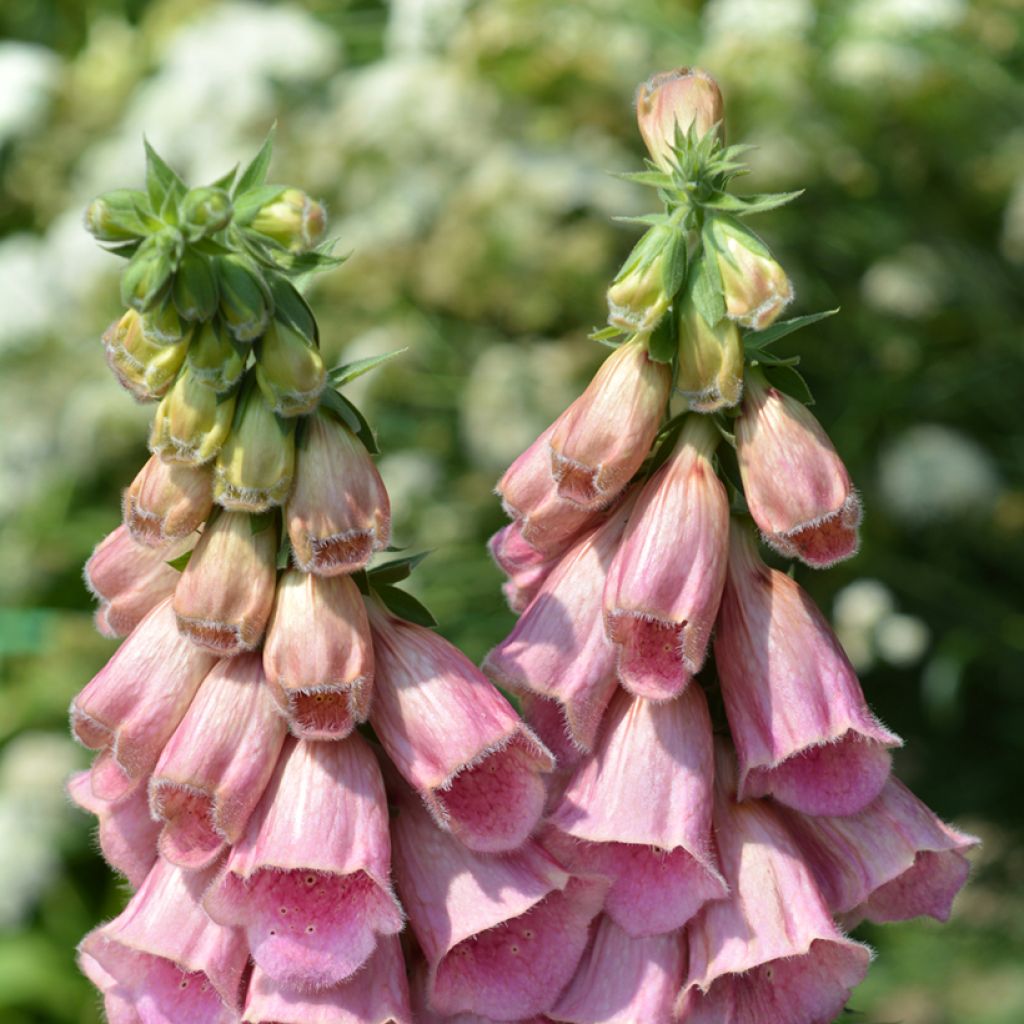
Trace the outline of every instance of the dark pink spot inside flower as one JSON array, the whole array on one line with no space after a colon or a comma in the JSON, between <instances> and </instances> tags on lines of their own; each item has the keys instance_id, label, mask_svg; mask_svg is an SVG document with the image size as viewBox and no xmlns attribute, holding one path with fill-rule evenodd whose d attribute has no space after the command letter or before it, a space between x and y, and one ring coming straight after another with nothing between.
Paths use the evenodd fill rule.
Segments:
<instances>
[{"instance_id":1,"label":"dark pink spot inside flower","mask_svg":"<svg viewBox=\"0 0 1024 1024\"><path fill-rule=\"evenodd\" d=\"M629 613L620 613L610 618L611 638L619 647L617 667L620 680L625 688L638 696L657 701L669 700L679 695L692 677L684 665L682 644L685 625L645 618Z\"/></svg>"},{"instance_id":2,"label":"dark pink spot inside flower","mask_svg":"<svg viewBox=\"0 0 1024 1024\"><path fill-rule=\"evenodd\" d=\"M191 1024L221 1024L234 1018L205 975L199 972L187 973L169 961L154 957L147 957L151 962L146 972L144 981L139 984L135 992L135 1009L142 1024L180 1024L187 1021Z\"/></svg>"},{"instance_id":3,"label":"dark pink spot inside flower","mask_svg":"<svg viewBox=\"0 0 1024 1024\"><path fill-rule=\"evenodd\" d=\"M159 782L154 785L152 803L155 809L166 822L159 840L160 853L170 862L187 869L198 869L210 865L225 846L225 841L214 826L212 800L208 794L172 784Z\"/></svg>"}]
</instances>

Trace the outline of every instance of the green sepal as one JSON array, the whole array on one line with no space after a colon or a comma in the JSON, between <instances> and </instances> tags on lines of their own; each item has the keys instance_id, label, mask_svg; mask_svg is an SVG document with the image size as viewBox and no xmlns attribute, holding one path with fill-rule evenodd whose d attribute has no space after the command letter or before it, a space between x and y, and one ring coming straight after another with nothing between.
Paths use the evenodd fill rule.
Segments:
<instances>
[{"instance_id":1,"label":"green sepal","mask_svg":"<svg viewBox=\"0 0 1024 1024\"><path fill-rule=\"evenodd\" d=\"M257 535L276 525L277 509L271 509L267 511L255 514L250 514L250 531L252 535ZM236 410L236 424L238 419Z\"/></svg>"},{"instance_id":2,"label":"green sepal","mask_svg":"<svg viewBox=\"0 0 1024 1024\"><path fill-rule=\"evenodd\" d=\"M149 218L143 216L147 199L145 192L132 189L115 189L96 197L86 210L86 227L98 241L118 245L128 242L135 242L150 231Z\"/></svg>"},{"instance_id":3,"label":"green sepal","mask_svg":"<svg viewBox=\"0 0 1024 1024\"><path fill-rule=\"evenodd\" d=\"M699 259L694 262L691 274L693 275L690 283L691 293L697 311L710 328L714 328L725 315L726 309L723 284L715 253L706 246Z\"/></svg>"},{"instance_id":4,"label":"green sepal","mask_svg":"<svg viewBox=\"0 0 1024 1024\"><path fill-rule=\"evenodd\" d=\"M163 160L147 140L144 140L146 159L146 189L152 210L162 215L176 209L188 190L186 185L173 169Z\"/></svg>"},{"instance_id":5,"label":"green sepal","mask_svg":"<svg viewBox=\"0 0 1024 1024\"><path fill-rule=\"evenodd\" d=\"M325 388L320 398L320 407L332 414L350 430L356 435L372 455L379 454L379 449L375 435L367 420L356 406L338 392L330 388Z\"/></svg>"},{"instance_id":6,"label":"green sepal","mask_svg":"<svg viewBox=\"0 0 1024 1024\"><path fill-rule=\"evenodd\" d=\"M675 182L673 176L663 171L655 169L650 169L639 172L620 172L615 174L619 179L646 186L661 189L674 187Z\"/></svg>"},{"instance_id":7,"label":"green sepal","mask_svg":"<svg viewBox=\"0 0 1024 1024\"><path fill-rule=\"evenodd\" d=\"M678 349L678 343L675 331L675 318L671 316L665 316L649 337L648 344L648 354L651 360L658 363L671 364L675 357Z\"/></svg>"},{"instance_id":8,"label":"green sepal","mask_svg":"<svg viewBox=\"0 0 1024 1024\"><path fill-rule=\"evenodd\" d=\"M661 267L662 279L662 286L666 296L673 299L686 282L688 258L688 238L686 232L676 229L674 233Z\"/></svg>"},{"instance_id":9,"label":"green sepal","mask_svg":"<svg viewBox=\"0 0 1024 1024\"><path fill-rule=\"evenodd\" d=\"M221 313L229 329L240 341L251 342L262 334L275 308L274 298L269 285L259 267L243 254L216 257L213 264L218 280Z\"/></svg>"},{"instance_id":10,"label":"green sepal","mask_svg":"<svg viewBox=\"0 0 1024 1024\"><path fill-rule=\"evenodd\" d=\"M760 331L747 333L744 338L744 348L751 352L760 351L784 337L803 328L837 314L841 309L837 307L832 309L777 322Z\"/></svg>"},{"instance_id":11,"label":"green sepal","mask_svg":"<svg viewBox=\"0 0 1024 1024\"><path fill-rule=\"evenodd\" d=\"M622 329L613 325L609 325L601 328L595 328L588 336L589 340L605 343L619 337L624 333ZM618 347L618 342L611 347Z\"/></svg>"},{"instance_id":12,"label":"green sepal","mask_svg":"<svg viewBox=\"0 0 1024 1024\"><path fill-rule=\"evenodd\" d=\"M173 242L162 236L151 236L142 243L123 272L121 279L121 296L123 304L142 313L153 307L162 297L176 265L172 255Z\"/></svg>"},{"instance_id":13,"label":"green sepal","mask_svg":"<svg viewBox=\"0 0 1024 1024\"><path fill-rule=\"evenodd\" d=\"M340 387L350 382L408 351L408 346L382 355L370 357L339 365L328 371L328 382L335 388Z\"/></svg>"},{"instance_id":14,"label":"green sepal","mask_svg":"<svg viewBox=\"0 0 1024 1024\"><path fill-rule=\"evenodd\" d=\"M805 190L797 190L790 192L744 196L739 196L726 192L719 192L710 199L698 203L705 209L734 213L738 216L752 215L770 211L785 205L802 195Z\"/></svg>"},{"instance_id":15,"label":"green sepal","mask_svg":"<svg viewBox=\"0 0 1024 1024\"><path fill-rule=\"evenodd\" d=\"M258 152L246 167L239 178L232 196L241 196L253 188L264 184L268 172L273 150L273 143L277 124L271 126L265 139Z\"/></svg>"},{"instance_id":16,"label":"green sepal","mask_svg":"<svg viewBox=\"0 0 1024 1024\"><path fill-rule=\"evenodd\" d=\"M319 347L319 332L317 322L307 301L289 280L279 273L270 272L267 277L274 306L274 315L278 320L294 329Z\"/></svg>"},{"instance_id":17,"label":"green sepal","mask_svg":"<svg viewBox=\"0 0 1024 1024\"><path fill-rule=\"evenodd\" d=\"M230 192L231 190L239 169L239 165L237 163L230 171L210 183L210 187L217 188Z\"/></svg>"},{"instance_id":18,"label":"green sepal","mask_svg":"<svg viewBox=\"0 0 1024 1024\"><path fill-rule=\"evenodd\" d=\"M408 578L416 567L432 552L425 551L417 554L404 557L371 568L367 571L368 577L372 586L389 585L397 583Z\"/></svg>"},{"instance_id":19,"label":"green sepal","mask_svg":"<svg viewBox=\"0 0 1024 1024\"><path fill-rule=\"evenodd\" d=\"M215 238L206 237L190 243L190 248L199 253L206 256L218 256L231 255L235 250L219 242Z\"/></svg>"},{"instance_id":20,"label":"green sepal","mask_svg":"<svg viewBox=\"0 0 1024 1024\"><path fill-rule=\"evenodd\" d=\"M437 621L426 607L417 599L405 591L391 585L373 585L372 589L389 611L406 621L429 628L437 627Z\"/></svg>"},{"instance_id":21,"label":"green sepal","mask_svg":"<svg viewBox=\"0 0 1024 1024\"><path fill-rule=\"evenodd\" d=\"M783 362L775 365L764 365L762 369L766 378L781 391L791 395L805 405L810 406L816 404L813 395L804 377L793 366Z\"/></svg>"},{"instance_id":22,"label":"green sepal","mask_svg":"<svg viewBox=\"0 0 1024 1024\"><path fill-rule=\"evenodd\" d=\"M237 195L234 201L234 207L235 211L234 222L243 227L251 223L263 207L273 202L286 191L287 186L273 185L260 185ZM260 236L262 241L266 241L265 236Z\"/></svg>"},{"instance_id":23,"label":"green sepal","mask_svg":"<svg viewBox=\"0 0 1024 1024\"><path fill-rule=\"evenodd\" d=\"M286 570L291 563L292 549L290 538L286 530L282 530L282 535L277 554L276 561L276 566L278 570Z\"/></svg>"},{"instance_id":24,"label":"green sepal","mask_svg":"<svg viewBox=\"0 0 1024 1024\"><path fill-rule=\"evenodd\" d=\"M611 218L615 222L631 224L636 224L648 226L658 226L668 223L669 217L664 214L647 214L638 216L615 216Z\"/></svg>"},{"instance_id":25,"label":"green sepal","mask_svg":"<svg viewBox=\"0 0 1024 1024\"><path fill-rule=\"evenodd\" d=\"M336 240L329 240L312 250L296 253L279 250L274 255L274 263L294 278L299 279L303 282L316 274L335 269L345 263L349 256L334 256L330 251Z\"/></svg>"},{"instance_id":26,"label":"green sepal","mask_svg":"<svg viewBox=\"0 0 1024 1024\"><path fill-rule=\"evenodd\" d=\"M165 564L179 572L182 572L188 564L195 550L191 549L171 560L167 560Z\"/></svg>"},{"instance_id":27,"label":"green sepal","mask_svg":"<svg viewBox=\"0 0 1024 1024\"><path fill-rule=\"evenodd\" d=\"M191 321L205 321L211 319L216 313L219 303L219 296L216 276L207 259L198 253L195 246L189 246L184 253L173 282L173 299L178 312L183 319Z\"/></svg>"}]
</instances>

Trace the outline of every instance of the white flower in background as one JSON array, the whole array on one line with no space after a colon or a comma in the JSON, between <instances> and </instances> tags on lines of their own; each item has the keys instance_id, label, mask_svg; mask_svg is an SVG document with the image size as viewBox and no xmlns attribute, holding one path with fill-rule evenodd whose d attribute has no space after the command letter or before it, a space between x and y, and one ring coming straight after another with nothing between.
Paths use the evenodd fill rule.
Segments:
<instances>
[{"instance_id":1,"label":"white flower in background","mask_svg":"<svg viewBox=\"0 0 1024 1024\"><path fill-rule=\"evenodd\" d=\"M445 472L438 457L426 451L403 450L385 454L378 460L378 468L388 490L397 519L404 515L406 520L413 520L420 514L425 500L432 497L445 478Z\"/></svg>"},{"instance_id":2,"label":"white flower in background","mask_svg":"<svg viewBox=\"0 0 1024 1024\"><path fill-rule=\"evenodd\" d=\"M879 480L882 497L892 513L910 523L937 521L990 510L1001 489L999 475L991 455L973 440L957 430L938 424L920 424L906 430L883 453L879 461Z\"/></svg>"},{"instance_id":3,"label":"white flower in background","mask_svg":"<svg viewBox=\"0 0 1024 1024\"><path fill-rule=\"evenodd\" d=\"M441 51L445 50L468 5L467 0L391 0L385 43L386 49L391 53Z\"/></svg>"},{"instance_id":4,"label":"white flower in background","mask_svg":"<svg viewBox=\"0 0 1024 1024\"><path fill-rule=\"evenodd\" d=\"M966 12L965 0L861 0L850 9L848 24L853 28L862 32L883 35L891 33L914 34L932 30L953 28L960 23Z\"/></svg>"},{"instance_id":5,"label":"white flower in background","mask_svg":"<svg viewBox=\"0 0 1024 1024\"><path fill-rule=\"evenodd\" d=\"M882 658L897 667L909 667L918 662L924 656L930 641L930 632L927 626L920 618L905 614L890 614L879 623L875 635L877 651Z\"/></svg>"},{"instance_id":6,"label":"white flower in background","mask_svg":"<svg viewBox=\"0 0 1024 1024\"><path fill-rule=\"evenodd\" d=\"M813 26L816 16L814 5L808 0L710 0L705 9L706 38L710 41L720 38L761 41L768 37L784 37L788 39L802 36Z\"/></svg>"},{"instance_id":7,"label":"white flower in background","mask_svg":"<svg viewBox=\"0 0 1024 1024\"><path fill-rule=\"evenodd\" d=\"M865 89L882 86L899 90L909 90L920 80L927 66L920 52L909 45L904 45L892 39L871 37L842 38L833 49L828 60L828 69L832 78L837 84L859 89Z\"/></svg>"},{"instance_id":8,"label":"white flower in background","mask_svg":"<svg viewBox=\"0 0 1024 1024\"><path fill-rule=\"evenodd\" d=\"M930 641L930 632L926 624L918 617L897 612L893 594L882 581L864 578L854 581L839 591L834 599L833 616L837 635L856 669L863 672L871 668L877 656L897 667L911 667L924 656Z\"/></svg>"},{"instance_id":9,"label":"white flower in background","mask_svg":"<svg viewBox=\"0 0 1024 1024\"><path fill-rule=\"evenodd\" d=\"M47 283L50 266L45 244L36 236L24 232L0 239L0 309L4 310L0 322L0 351L17 347L36 337L48 328L56 314L53 304L51 292Z\"/></svg>"},{"instance_id":10,"label":"white flower in background","mask_svg":"<svg viewBox=\"0 0 1024 1024\"><path fill-rule=\"evenodd\" d=\"M0 146L39 123L48 110L53 89L60 71L60 61L56 54L43 46L8 41L0 43Z\"/></svg>"},{"instance_id":11,"label":"white flower in background","mask_svg":"<svg viewBox=\"0 0 1024 1024\"><path fill-rule=\"evenodd\" d=\"M877 262L868 269L861 282L861 290L864 300L879 312L913 319L923 317L935 312L942 306L947 293L946 276L936 256L924 246L908 246L892 257Z\"/></svg>"}]
</instances>

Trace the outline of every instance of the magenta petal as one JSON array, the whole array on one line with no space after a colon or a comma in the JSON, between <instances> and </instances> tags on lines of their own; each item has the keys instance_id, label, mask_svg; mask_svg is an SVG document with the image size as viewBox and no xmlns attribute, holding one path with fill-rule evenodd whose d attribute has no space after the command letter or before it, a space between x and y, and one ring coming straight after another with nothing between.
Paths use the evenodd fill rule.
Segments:
<instances>
[{"instance_id":1,"label":"magenta petal","mask_svg":"<svg viewBox=\"0 0 1024 1024\"><path fill-rule=\"evenodd\" d=\"M694 685L673 703L657 704L619 692L610 707L596 751L580 765L551 816L550 848L574 870L600 873L612 881L605 908L618 925L634 936L671 931L683 926L706 902L727 895L712 849L711 828L713 762L711 724L703 691Z\"/></svg>"},{"instance_id":2,"label":"magenta petal","mask_svg":"<svg viewBox=\"0 0 1024 1024\"><path fill-rule=\"evenodd\" d=\"M386 800L377 762L364 740L355 733L344 740L328 743L289 740L273 778L241 841L233 849L225 867L205 897L204 904L214 920L244 928L257 965L279 985L305 990L339 984L363 966L378 945L378 937L397 934L403 926L402 914L389 884L390 850Z\"/></svg>"},{"instance_id":3,"label":"magenta petal","mask_svg":"<svg viewBox=\"0 0 1024 1024\"><path fill-rule=\"evenodd\" d=\"M639 938L630 936L603 915L599 920L591 943L573 980L549 1013L550 1019L568 1024L671 1024L674 998L683 980L685 948L680 934L674 933Z\"/></svg>"}]
</instances>

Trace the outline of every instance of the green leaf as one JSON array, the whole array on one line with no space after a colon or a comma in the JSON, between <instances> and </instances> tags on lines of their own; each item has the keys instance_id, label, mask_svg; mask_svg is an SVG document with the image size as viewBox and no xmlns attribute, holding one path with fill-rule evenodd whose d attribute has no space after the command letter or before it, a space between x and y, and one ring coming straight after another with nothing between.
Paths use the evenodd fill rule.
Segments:
<instances>
[{"instance_id":1,"label":"green leaf","mask_svg":"<svg viewBox=\"0 0 1024 1024\"><path fill-rule=\"evenodd\" d=\"M417 554L408 556L379 565L368 570L368 576L372 586L393 584L408 578L412 572L431 552L425 551Z\"/></svg>"},{"instance_id":2,"label":"green leaf","mask_svg":"<svg viewBox=\"0 0 1024 1024\"><path fill-rule=\"evenodd\" d=\"M261 533L275 525L277 514L276 509L272 509L265 512L250 515L250 526L251 534L254 535Z\"/></svg>"},{"instance_id":3,"label":"green leaf","mask_svg":"<svg viewBox=\"0 0 1024 1024\"><path fill-rule=\"evenodd\" d=\"M423 604L407 592L396 587L388 585L374 586L373 590L389 610L394 614L412 623L430 628L437 627L437 621Z\"/></svg>"},{"instance_id":4,"label":"green leaf","mask_svg":"<svg viewBox=\"0 0 1024 1024\"><path fill-rule=\"evenodd\" d=\"M806 405L810 406L815 404L815 400L805 379L793 366L783 364L763 367L766 378L778 389L792 396Z\"/></svg>"},{"instance_id":5,"label":"green leaf","mask_svg":"<svg viewBox=\"0 0 1024 1024\"><path fill-rule=\"evenodd\" d=\"M600 328L595 328L588 336L590 340L601 342L605 342L618 337L623 334L622 329L615 326L610 325Z\"/></svg>"},{"instance_id":6,"label":"green leaf","mask_svg":"<svg viewBox=\"0 0 1024 1024\"><path fill-rule=\"evenodd\" d=\"M360 410L352 403L338 392L327 387L321 394L320 407L325 409L332 414L358 437L370 453L374 455L379 454L379 449L374 433Z\"/></svg>"},{"instance_id":7,"label":"green leaf","mask_svg":"<svg viewBox=\"0 0 1024 1024\"><path fill-rule=\"evenodd\" d=\"M289 566L291 561L292 549L290 538L286 530L283 530L281 539L278 550L276 564L278 570L286 570Z\"/></svg>"},{"instance_id":8,"label":"green leaf","mask_svg":"<svg viewBox=\"0 0 1024 1024\"><path fill-rule=\"evenodd\" d=\"M659 170L652 170L637 172L620 172L615 174L619 179L655 188L673 188L675 179L669 174Z\"/></svg>"},{"instance_id":9,"label":"green leaf","mask_svg":"<svg viewBox=\"0 0 1024 1024\"><path fill-rule=\"evenodd\" d=\"M146 190L153 210L163 212L169 203L174 207L183 198L187 191L187 187L177 174L156 152L147 140L144 140L146 159Z\"/></svg>"},{"instance_id":10,"label":"green leaf","mask_svg":"<svg viewBox=\"0 0 1024 1024\"><path fill-rule=\"evenodd\" d=\"M191 248L197 252L207 256L213 256L228 255L235 251L229 247L224 245L212 238L206 237L190 243Z\"/></svg>"},{"instance_id":11,"label":"green leaf","mask_svg":"<svg viewBox=\"0 0 1024 1024\"><path fill-rule=\"evenodd\" d=\"M675 332L674 316L665 316L661 321L651 335L648 341L648 355L654 362L671 364L677 353L678 344Z\"/></svg>"},{"instance_id":12,"label":"green leaf","mask_svg":"<svg viewBox=\"0 0 1024 1024\"><path fill-rule=\"evenodd\" d=\"M703 253L693 270L694 276L691 287L691 293L696 308L709 327L714 328L725 315L726 309L723 286L717 260L712 252L706 246Z\"/></svg>"},{"instance_id":13,"label":"green leaf","mask_svg":"<svg viewBox=\"0 0 1024 1024\"><path fill-rule=\"evenodd\" d=\"M671 300L679 292L685 282L687 273L688 249L689 240L686 233L680 230L675 230L668 245L662 265L662 285L666 294Z\"/></svg>"},{"instance_id":14,"label":"green leaf","mask_svg":"<svg viewBox=\"0 0 1024 1024\"><path fill-rule=\"evenodd\" d=\"M319 346L319 333L316 320L306 300L290 281L278 272L271 272L266 275L274 304L275 318L288 325Z\"/></svg>"},{"instance_id":15,"label":"green leaf","mask_svg":"<svg viewBox=\"0 0 1024 1024\"><path fill-rule=\"evenodd\" d=\"M408 351L408 347L404 347L382 355L370 357L339 365L330 370L328 374L328 382L336 388L344 385L371 371L377 367L403 354Z\"/></svg>"},{"instance_id":16,"label":"green leaf","mask_svg":"<svg viewBox=\"0 0 1024 1024\"><path fill-rule=\"evenodd\" d=\"M190 550L165 563L178 572L182 572L189 562L193 554L193 550Z\"/></svg>"},{"instance_id":17,"label":"green leaf","mask_svg":"<svg viewBox=\"0 0 1024 1024\"><path fill-rule=\"evenodd\" d=\"M211 183L210 187L222 189L226 191L230 191L239 169L239 165L237 163L234 168Z\"/></svg>"},{"instance_id":18,"label":"green leaf","mask_svg":"<svg viewBox=\"0 0 1024 1024\"><path fill-rule=\"evenodd\" d=\"M647 214L639 216L615 216L610 219L616 222L630 224L639 224L649 226L659 226L667 223L669 218L664 214Z\"/></svg>"},{"instance_id":19,"label":"green leaf","mask_svg":"<svg viewBox=\"0 0 1024 1024\"><path fill-rule=\"evenodd\" d=\"M833 309L806 315L775 323L760 331L746 333L744 340L744 346L749 350L761 350L790 334L814 323L821 321L838 313L841 309L837 307Z\"/></svg>"},{"instance_id":20,"label":"green leaf","mask_svg":"<svg viewBox=\"0 0 1024 1024\"><path fill-rule=\"evenodd\" d=\"M235 187L233 195L242 196L251 189L264 184L269 169L273 148L273 142L276 129L276 123L270 129L260 149L242 173Z\"/></svg>"},{"instance_id":21,"label":"green leaf","mask_svg":"<svg viewBox=\"0 0 1024 1024\"><path fill-rule=\"evenodd\" d=\"M173 298L179 314L184 320L197 321L206 321L216 313L219 302L217 279L207 260L196 252L194 245L186 249L173 281Z\"/></svg>"},{"instance_id":22,"label":"green leaf","mask_svg":"<svg viewBox=\"0 0 1024 1024\"><path fill-rule=\"evenodd\" d=\"M236 196L233 205L234 212L233 217L234 223L243 226L249 225L263 207L273 202L286 190L286 186L274 185L260 185Z\"/></svg>"},{"instance_id":23,"label":"green leaf","mask_svg":"<svg viewBox=\"0 0 1024 1024\"><path fill-rule=\"evenodd\" d=\"M299 253L294 253L283 251L278 254L274 262L288 273L294 277L308 278L315 274L335 269L340 266L347 260L348 256L335 256L321 246L315 250ZM333 239L328 245L333 246Z\"/></svg>"},{"instance_id":24,"label":"green leaf","mask_svg":"<svg viewBox=\"0 0 1024 1024\"><path fill-rule=\"evenodd\" d=\"M712 198L699 204L706 209L728 212L734 212L739 216L750 215L770 211L787 204L803 194L804 190L791 191L793 192L739 196L726 192L721 192Z\"/></svg>"}]
</instances>

